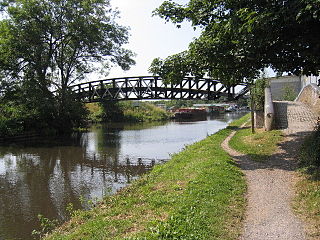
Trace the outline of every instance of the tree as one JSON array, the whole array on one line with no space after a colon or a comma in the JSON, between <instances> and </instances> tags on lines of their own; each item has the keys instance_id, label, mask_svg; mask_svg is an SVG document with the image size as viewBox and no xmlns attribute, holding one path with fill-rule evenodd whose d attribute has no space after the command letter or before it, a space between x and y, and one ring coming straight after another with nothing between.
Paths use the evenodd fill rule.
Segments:
<instances>
[{"instance_id":1,"label":"tree","mask_svg":"<svg viewBox=\"0 0 320 240\"><path fill-rule=\"evenodd\" d=\"M55 120L60 119L64 124L72 122L73 103L69 86L76 81L82 80L86 73L90 73L98 68L107 70L114 65L118 65L126 71L135 61L131 58L135 55L129 50L121 47L128 42L128 29L116 23L118 12L111 8L109 0L7 0L1 2L2 19L0 23L0 74L7 77L3 78L12 85L17 84L25 90L25 95L38 109L42 104L45 109L55 104L56 113ZM54 114L53 109L38 114Z\"/></svg>"},{"instance_id":2,"label":"tree","mask_svg":"<svg viewBox=\"0 0 320 240\"><path fill-rule=\"evenodd\" d=\"M154 14L174 23L179 27L181 22L186 20L191 22L193 26L202 29L201 36L190 44L187 51L169 57L163 60L158 58L153 61L150 71L161 76L168 81L178 81L181 76L188 74L199 76L208 75L231 84L255 79L264 68L271 67L277 72L286 72L295 74L318 75L320 68L320 42L320 0L284 0L280 1L260 0L190 0L188 4L182 5L169 0L164 2L159 8L155 10Z\"/></svg>"}]
</instances>

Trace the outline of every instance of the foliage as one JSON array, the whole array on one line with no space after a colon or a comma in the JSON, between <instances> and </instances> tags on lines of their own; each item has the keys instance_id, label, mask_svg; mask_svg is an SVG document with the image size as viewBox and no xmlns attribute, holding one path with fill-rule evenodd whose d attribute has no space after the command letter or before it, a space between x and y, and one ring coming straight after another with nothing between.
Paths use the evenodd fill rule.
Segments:
<instances>
[{"instance_id":1,"label":"foliage","mask_svg":"<svg viewBox=\"0 0 320 240\"><path fill-rule=\"evenodd\" d=\"M268 85L266 79L262 78L255 80L253 87L252 85L251 90L252 97L254 104L254 110L264 110L265 94L265 89Z\"/></svg>"},{"instance_id":2,"label":"foliage","mask_svg":"<svg viewBox=\"0 0 320 240\"><path fill-rule=\"evenodd\" d=\"M102 106L102 120L106 122L121 122L124 120L124 116L123 111L120 104L122 103L115 101L110 101L106 100L101 102Z\"/></svg>"},{"instance_id":3,"label":"foliage","mask_svg":"<svg viewBox=\"0 0 320 240\"><path fill-rule=\"evenodd\" d=\"M296 99L297 95L294 90L293 87L289 85L285 85L282 90L283 94L283 100L286 101L294 101Z\"/></svg>"},{"instance_id":4,"label":"foliage","mask_svg":"<svg viewBox=\"0 0 320 240\"><path fill-rule=\"evenodd\" d=\"M88 115L88 120L91 122L96 122L94 123L102 122L103 113L103 109L100 103L89 103L85 105L88 110L89 114Z\"/></svg>"},{"instance_id":5,"label":"foliage","mask_svg":"<svg viewBox=\"0 0 320 240\"><path fill-rule=\"evenodd\" d=\"M134 122L142 122L155 121L159 121L168 120L170 116L166 111L160 108L155 106L154 104L144 102L140 102L138 106L134 106L131 102L124 102L120 105L123 110L124 115L124 119L125 121Z\"/></svg>"},{"instance_id":6,"label":"foliage","mask_svg":"<svg viewBox=\"0 0 320 240\"><path fill-rule=\"evenodd\" d=\"M74 127L80 127L84 125L87 112L82 103L80 102L74 101L72 94L68 94L66 99L69 103L65 106L62 114L57 102L56 97L47 98L32 88L31 87L29 92L24 89L24 83L22 87L16 86L15 91L9 91L1 101L0 106L0 110L1 114L0 119L0 136L4 136L4 137L34 133L45 135L52 135L69 133Z\"/></svg>"},{"instance_id":7,"label":"foliage","mask_svg":"<svg viewBox=\"0 0 320 240\"><path fill-rule=\"evenodd\" d=\"M132 52L121 47L128 41L128 29L116 23L118 12L112 9L108 0L84 0L80 1L72 0L34 0L30 1L24 0L7 0L0 3L2 17L0 21L0 86L5 89L5 94L10 97L12 91L17 93L10 99L17 106L31 110L32 114L31 118L33 122L42 124L44 128L57 128L58 132L69 130L73 127L78 125L86 112L82 104L76 102L68 88L71 84L84 78L85 74L93 71L98 67L102 69L108 69L113 65L118 65L126 71L134 62Z\"/></svg>"},{"instance_id":8,"label":"foliage","mask_svg":"<svg viewBox=\"0 0 320 240\"><path fill-rule=\"evenodd\" d=\"M124 69L128 69L130 65L134 63L131 58L134 54L120 47L127 42L128 36L127 28L120 26L115 21L119 12L111 10L110 4L108 0L81 1L36 0L31 1L21 0L15 1L2 1L2 8L5 19L1 21L0 49L2 54L1 56L3 71L8 71L11 77L31 79L35 79L44 87L55 83L57 87L63 89L74 81L84 78L84 73L90 72L94 70L92 63L98 63L107 66L114 62Z\"/></svg>"},{"instance_id":9,"label":"foliage","mask_svg":"<svg viewBox=\"0 0 320 240\"><path fill-rule=\"evenodd\" d=\"M47 218L46 218L42 215L40 214L39 213L38 218L40 222L41 229L39 230L34 230L32 231L32 235L36 238L42 238L47 234L53 231L58 225L58 221L56 220L51 220Z\"/></svg>"},{"instance_id":10,"label":"foliage","mask_svg":"<svg viewBox=\"0 0 320 240\"><path fill-rule=\"evenodd\" d=\"M54 102L52 98L46 98L44 97L42 101L37 101L37 97L43 97L42 92L38 92L36 87L30 90L29 94L26 94L25 89L29 87L27 81L20 87L15 84L15 87L7 91L6 95L1 99L0 108L1 115L0 120L0 136L11 136L28 132L36 131L43 128L54 127L47 124L54 123L53 115L55 114L54 106Z\"/></svg>"},{"instance_id":11,"label":"foliage","mask_svg":"<svg viewBox=\"0 0 320 240\"><path fill-rule=\"evenodd\" d=\"M244 216L245 202L244 196L246 189L245 181L243 175L228 154L221 149L221 143L231 132L233 128L226 128L202 141L186 147L184 151L172 156L171 160L164 164L156 166L151 172L135 182L130 186L122 190L115 195L105 198L94 210L81 212L69 222L59 228L50 236L45 239L94 239L151 239L214 239L225 240L238 238L242 228L242 220ZM238 127L245 121L241 120L232 126Z\"/></svg>"},{"instance_id":12,"label":"foliage","mask_svg":"<svg viewBox=\"0 0 320 240\"><path fill-rule=\"evenodd\" d=\"M104 121L125 122L138 122L159 121L168 120L170 116L166 111L158 107L151 103L143 102L130 102L132 101L121 102L107 101L103 103L103 112L102 117Z\"/></svg>"},{"instance_id":13,"label":"foliage","mask_svg":"<svg viewBox=\"0 0 320 240\"><path fill-rule=\"evenodd\" d=\"M20 133L24 130L23 122L26 122L28 118L29 117L24 114L24 109L22 109L18 107L12 106L12 102L7 104L1 104L0 109L1 114L0 115L0 136L11 136L16 135ZM22 121L21 117L23 116L25 117Z\"/></svg>"},{"instance_id":14,"label":"foliage","mask_svg":"<svg viewBox=\"0 0 320 240\"><path fill-rule=\"evenodd\" d=\"M259 76L259 71L271 66L276 72L286 72L295 74L318 75L320 68L319 42L320 34L320 15L319 10L320 4L319 0L299 0L281 1L255 0L251 1L243 0L190 0L186 5L178 4L171 0L164 2L159 8L155 10L154 14L174 23L179 27L182 21L190 21L193 26L202 29L201 36L190 44L188 50L171 56L163 60L158 58L154 60L150 67L150 71L161 76L168 81L178 82L184 75L190 74L197 77L207 74L213 78L219 79L229 84L234 84L243 81L251 81Z\"/></svg>"}]
</instances>

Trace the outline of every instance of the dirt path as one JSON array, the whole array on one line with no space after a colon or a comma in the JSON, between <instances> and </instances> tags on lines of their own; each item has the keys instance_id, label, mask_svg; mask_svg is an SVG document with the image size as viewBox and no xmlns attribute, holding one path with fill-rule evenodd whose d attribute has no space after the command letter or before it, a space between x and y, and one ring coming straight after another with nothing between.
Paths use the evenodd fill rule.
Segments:
<instances>
[{"instance_id":1,"label":"dirt path","mask_svg":"<svg viewBox=\"0 0 320 240\"><path fill-rule=\"evenodd\" d=\"M294 169L297 167L294 160L304 136L310 132L314 127L317 117L301 104L293 102L276 102L275 106L278 117L277 122L278 126L283 128L285 139L280 145L278 149L267 162L263 163L252 162L246 155L237 152L229 147L228 142L236 132L234 132L223 142L222 147L238 162L246 177L248 185L248 190L247 197L248 203L244 228L241 240L272 240L276 239L287 240L306 240L303 223L293 214L291 207L291 202L294 195L293 188L296 182L296 175Z\"/></svg>"}]
</instances>

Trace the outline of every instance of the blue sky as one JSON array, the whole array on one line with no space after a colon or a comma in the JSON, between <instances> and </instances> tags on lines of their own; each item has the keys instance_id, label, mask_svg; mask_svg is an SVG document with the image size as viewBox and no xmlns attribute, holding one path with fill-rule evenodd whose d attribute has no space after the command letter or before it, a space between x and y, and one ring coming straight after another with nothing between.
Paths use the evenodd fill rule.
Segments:
<instances>
[{"instance_id":1,"label":"blue sky","mask_svg":"<svg viewBox=\"0 0 320 240\"><path fill-rule=\"evenodd\" d=\"M119 68L112 68L107 78L115 77L151 75L148 72L148 68L154 58L159 57L164 58L170 55L186 50L193 38L200 35L200 30L194 31L190 24L183 24L182 28L178 29L172 23L167 23L161 18L156 16L152 17L152 11L158 7L164 0L111 0L112 6L118 8L121 18L117 21L122 25L131 27L129 43L126 47L136 53L136 65L132 67L129 71L124 72ZM189 2L186 0L177 0L178 3L184 3Z\"/></svg>"}]
</instances>

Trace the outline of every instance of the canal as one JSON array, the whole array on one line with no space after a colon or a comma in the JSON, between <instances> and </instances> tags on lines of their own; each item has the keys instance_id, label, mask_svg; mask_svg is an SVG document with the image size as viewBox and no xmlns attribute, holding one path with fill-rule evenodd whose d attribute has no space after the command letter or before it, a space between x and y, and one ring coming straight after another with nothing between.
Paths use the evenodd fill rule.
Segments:
<instances>
[{"instance_id":1,"label":"canal","mask_svg":"<svg viewBox=\"0 0 320 240\"><path fill-rule=\"evenodd\" d=\"M37 140L5 146L0 146L0 240L15 239L21 239L25 240L32 239L31 235L32 229L39 229L39 222L37 217L38 213L50 219L57 219L62 222L68 219L67 204L72 203L75 208L87 208L90 201L96 201L106 195L112 194L129 184L143 174L151 170L154 165L166 162L171 155L182 150L184 146L200 140L226 127L228 123L244 115L246 113L227 113L209 117L206 121L153 123L141 124L119 124L93 125L86 133L76 134L68 139L50 140Z\"/></svg>"}]
</instances>

